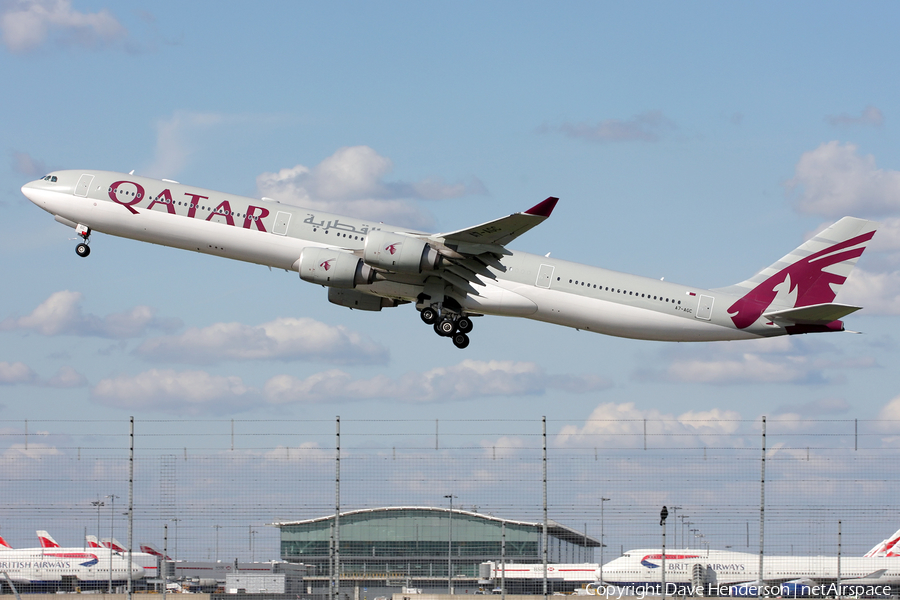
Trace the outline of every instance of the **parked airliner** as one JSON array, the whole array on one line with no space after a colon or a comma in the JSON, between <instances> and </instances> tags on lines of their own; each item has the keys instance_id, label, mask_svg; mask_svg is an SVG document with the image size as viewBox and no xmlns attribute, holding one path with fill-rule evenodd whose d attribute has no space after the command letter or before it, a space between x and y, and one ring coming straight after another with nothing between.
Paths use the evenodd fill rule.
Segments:
<instances>
[{"instance_id":1,"label":"parked airliner","mask_svg":"<svg viewBox=\"0 0 900 600\"><path fill-rule=\"evenodd\" d=\"M759 554L701 549L666 550L665 579L668 589L670 584L682 589L686 586L696 586L707 589L711 586L723 595L757 595L756 591L748 592L730 587L741 584L749 584L753 587L789 584L811 588L803 593L792 586L791 595L827 595L814 592L816 587L824 591L829 584L835 584L839 580L845 585L881 588L873 595L890 595L891 586L900 585L900 559L888 557L843 557L839 560L837 556L785 556L765 555L763 565L764 577L759 577ZM662 552L658 549L637 549L629 551L604 565L602 570L604 583L623 587L660 585L662 580ZM778 594L788 594L783 587Z\"/></svg>"},{"instance_id":2,"label":"parked airliner","mask_svg":"<svg viewBox=\"0 0 900 600\"><path fill-rule=\"evenodd\" d=\"M93 584L98 587L106 586L111 578L114 582L128 580L128 562L126 557L105 549L94 549L62 548L57 546L16 550L8 549L0 553L0 571L15 584L40 584L58 582L68 579L74 579L85 585ZM136 563L131 568L132 580L144 577L144 569Z\"/></svg>"},{"instance_id":3,"label":"parked airliner","mask_svg":"<svg viewBox=\"0 0 900 600\"><path fill-rule=\"evenodd\" d=\"M666 341L708 341L762 338L782 335L844 330L841 318L861 308L835 302L836 295L876 231L877 223L852 217L843 218L751 278L729 287L707 290L507 249L507 244L548 218L559 200L552 196L527 210L472 227L441 233L428 233L287 205L268 199L257 200L129 174L86 170L57 171L21 187L24 196L82 237L75 250L79 256L88 257L93 231L298 272L302 280L328 287L328 300L341 306L372 311L414 302L422 320L462 349L468 345L474 317L485 315L516 316L619 337Z\"/></svg>"}]
</instances>

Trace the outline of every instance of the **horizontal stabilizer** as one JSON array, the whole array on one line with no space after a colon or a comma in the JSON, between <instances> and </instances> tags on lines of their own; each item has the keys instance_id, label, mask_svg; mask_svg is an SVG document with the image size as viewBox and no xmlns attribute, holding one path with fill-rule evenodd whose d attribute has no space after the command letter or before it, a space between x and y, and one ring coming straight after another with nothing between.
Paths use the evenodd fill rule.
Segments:
<instances>
[{"instance_id":1,"label":"horizontal stabilizer","mask_svg":"<svg viewBox=\"0 0 900 600\"><path fill-rule=\"evenodd\" d=\"M779 323L787 323L807 325L825 325L863 308L855 306L833 303L824 303L801 307L767 312L763 316L771 321Z\"/></svg>"}]
</instances>

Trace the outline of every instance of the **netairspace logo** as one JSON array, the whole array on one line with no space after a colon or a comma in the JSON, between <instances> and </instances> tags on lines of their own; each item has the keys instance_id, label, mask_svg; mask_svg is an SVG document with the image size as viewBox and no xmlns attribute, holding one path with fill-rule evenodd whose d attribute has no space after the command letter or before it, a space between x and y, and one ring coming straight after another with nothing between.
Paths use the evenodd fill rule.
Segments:
<instances>
[{"instance_id":1,"label":"netairspace logo","mask_svg":"<svg viewBox=\"0 0 900 600\"><path fill-rule=\"evenodd\" d=\"M774 597L837 597L838 593L845 596L860 597L889 596L891 592L891 585L840 585L840 593L836 583L817 585L795 584L779 584L763 585L753 584L731 585L690 585L666 583L666 596L689 596ZM662 596L660 586L652 584L625 586L605 585L599 584L588 584L585 589L588 595L620 599L624 597L635 597L639 599L655 596Z\"/></svg>"}]
</instances>

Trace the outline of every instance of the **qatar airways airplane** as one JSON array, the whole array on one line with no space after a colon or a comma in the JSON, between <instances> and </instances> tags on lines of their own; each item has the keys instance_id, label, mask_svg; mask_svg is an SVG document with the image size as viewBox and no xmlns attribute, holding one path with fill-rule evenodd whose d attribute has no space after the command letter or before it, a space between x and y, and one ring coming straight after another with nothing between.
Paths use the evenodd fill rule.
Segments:
<instances>
[{"instance_id":1,"label":"qatar airways airplane","mask_svg":"<svg viewBox=\"0 0 900 600\"><path fill-rule=\"evenodd\" d=\"M718 341L844 330L841 318L861 308L835 302L835 297L874 234L877 223L847 216L754 276L730 287L708 290L507 249L508 244L549 217L559 199L550 197L527 210L475 226L442 233L427 233L284 204L265 198L258 200L135 175L103 171L60 170L22 186L23 195L81 236L75 252L82 257L89 256L91 233L98 232L298 272L302 280L327 287L329 302L351 308L374 311L413 302L423 321L461 348L467 347L475 316L492 315L521 317L614 336L661 341Z\"/></svg>"}]
</instances>

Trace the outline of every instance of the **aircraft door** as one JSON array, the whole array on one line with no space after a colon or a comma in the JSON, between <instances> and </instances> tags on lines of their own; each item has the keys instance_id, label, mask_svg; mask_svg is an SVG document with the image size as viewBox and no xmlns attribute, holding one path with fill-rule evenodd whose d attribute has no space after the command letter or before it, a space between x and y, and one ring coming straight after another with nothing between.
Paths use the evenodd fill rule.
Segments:
<instances>
[{"instance_id":1,"label":"aircraft door","mask_svg":"<svg viewBox=\"0 0 900 600\"><path fill-rule=\"evenodd\" d=\"M74 195L82 197L87 197L92 182L95 176L88 174L83 174L79 179L74 191Z\"/></svg>"},{"instance_id":2,"label":"aircraft door","mask_svg":"<svg viewBox=\"0 0 900 600\"><path fill-rule=\"evenodd\" d=\"M535 285L538 287L549 288L551 284L554 267L551 265L542 264L540 266Z\"/></svg>"},{"instance_id":3,"label":"aircraft door","mask_svg":"<svg viewBox=\"0 0 900 600\"><path fill-rule=\"evenodd\" d=\"M714 297L704 295L700 295L697 307L696 318L706 320L711 320L711 315L714 302Z\"/></svg>"},{"instance_id":4,"label":"aircraft door","mask_svg":"<svg viewBox=\"0 0 900 600\"><path fill-rule=\"evenodd\" d=\"M276 215L275 222L272 231L272 233L283 236L286 235L288 227L291 217L291 213L278 211Z\"/></svg>"}]
</instances>

